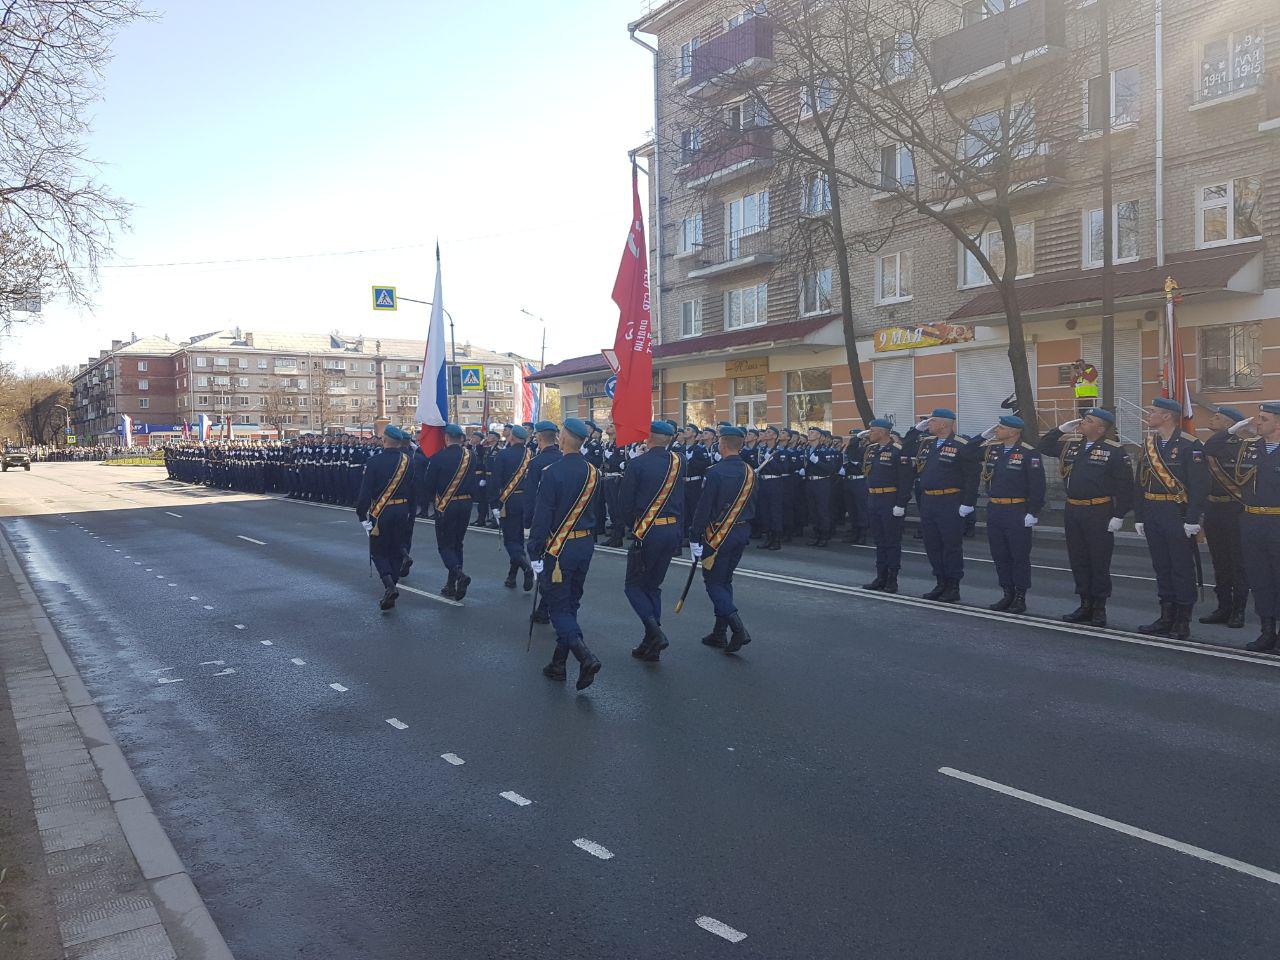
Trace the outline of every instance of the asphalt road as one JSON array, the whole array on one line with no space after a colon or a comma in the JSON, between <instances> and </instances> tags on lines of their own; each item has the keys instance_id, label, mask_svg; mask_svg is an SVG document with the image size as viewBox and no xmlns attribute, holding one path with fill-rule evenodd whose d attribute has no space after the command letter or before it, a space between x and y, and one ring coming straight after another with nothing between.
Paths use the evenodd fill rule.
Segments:
<instances>
[{"instance_id":1,"label":"asphalt road","mask_svg":"<svg viewBox=\"0 0 1280 960\"><path fill-rule=\"evenodd\" d=\"M501 587L507 564L494 534L472 530L466 542L472 589L462 607L408 592L392 615L382 615L352 512L178 486L153 469L53 463L0 483L0 521L239 960L453 958L1274 958L1280 937L1280 832L1275 827L1280 744L1280 658L1160 642L862 593L848 586L871 578L871 555L857 548L750 553L739 581L740 604L756 641L735 658L700 646L710 609L701 591L666 625L673 642L661 665L637 665L626 653L642 632L621 596L622 555L599 551L588 582L583 628L606 667L585 695L539 676L554 641L545 626L525 654L528 595ZM1124 552L1113 622L1141 622L1153 587L1141 551ZM1070 576L1057 545L1039 548L1035 610L1069 609ZM442 582L430 525L418 524L411 586L434 593ZM973 563L965 600L993 600L991 565ZM904 586L931 586L922 557L909 557ZM1199 629L1198 635L1241 646L1254 632ZM668 577L670 609L684 567Z\"/></svg>"}]
</instances>

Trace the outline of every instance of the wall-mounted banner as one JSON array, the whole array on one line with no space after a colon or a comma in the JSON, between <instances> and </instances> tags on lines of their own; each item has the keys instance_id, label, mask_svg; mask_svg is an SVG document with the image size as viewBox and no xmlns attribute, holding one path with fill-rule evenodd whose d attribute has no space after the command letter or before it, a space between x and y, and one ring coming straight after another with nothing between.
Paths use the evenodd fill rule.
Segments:
<instances>
[{"instance_id":1,"label":"wall-mounted banner","mask_svg":"<svg viewBox=\"0 0 1280 960\"><path fill-rule=\"evenodd\" d=\"M925 347L948 345L974 341L974 327L966 325L940 322L907 327L898 326L881 328L875 332L874 352L887 352Z\"/></svg>"}]
</instances>

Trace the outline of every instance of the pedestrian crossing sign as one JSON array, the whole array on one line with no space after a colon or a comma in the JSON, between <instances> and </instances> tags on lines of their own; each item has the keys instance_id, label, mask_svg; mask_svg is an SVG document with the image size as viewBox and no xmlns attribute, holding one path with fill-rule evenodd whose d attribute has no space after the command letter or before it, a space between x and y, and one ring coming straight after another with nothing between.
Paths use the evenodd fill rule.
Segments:
<instances>
[{"instance_id":1,"label":"pedestrian crossing sign","mask_svg":"<svg viewBox=\"0 0 1280 960\"><path fill-rule=\"evenodd\" d=\"M461 389L464 391L484 391L483 367L479 366L461 366Z\"/></svg>"},{"instance_id":2,"label":"pedestrian crossing sign","mask_svg":"<svg viewBox=\"0 0 1280 960\"><path fill-rule=\"evenodd\" d=\"M373 309L378 310L388 310L393 311L397 310L396 293L396 288L391 286L372 286L373 304Z\"/></svg>"}]
</instances>

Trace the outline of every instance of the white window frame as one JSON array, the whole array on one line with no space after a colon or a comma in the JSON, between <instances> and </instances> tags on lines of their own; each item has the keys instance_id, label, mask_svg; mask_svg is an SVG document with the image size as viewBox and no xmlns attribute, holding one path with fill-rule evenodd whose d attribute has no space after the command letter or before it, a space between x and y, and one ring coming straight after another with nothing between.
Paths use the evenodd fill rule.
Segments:
<instances>
[{"instance_id":1,"label":"white window frame","mask_svg":"<svg viewBox=\"0 0 1280 960\"><path fill-rule=\"evenodd\" d=\"M768 295L768 282L726 291L724 295L724 327L725 331L752 328L767 323ZM732 318L735 298L738 304L739 321L734 322ZM746 320L748 300L751 308L751 321Z\"/></svg>"},{"instance_id":2,"label":"white window frame","mask_svg":"<svg viewBox=\"0 0 1280 960\"><path fill-rule=\"evenodd\" d=\"M240 406L245 407L249 406L251 402L251 398L246 395L241 395L238 399Z\"/></svg>"},{"instance_id":3,"label":"white window frame","mask_svg":"<svg viewBox=\"0 0 1280 960\"><path fill-rule=\"evenodd\" d=\"M1205 40L1196 42L1193 80L1195 97L1198 103L1211 103L1251 89L1261 89L1264 83L1265 57L1265 43L1261 47L1261 55L1263 59L1263 69L1254 74L1257 82L1249 84L1238 84L1235 54L1236 38L1242 35L1256 36L1264 34L1264 27L1260 23L1252 30L1232 30L1225 34L1217 33ZM1225 37L1228 55L1227 76L1224 82L1225 88L1222 92L1206 96L1203 79L1205 54L1207 44Z\"/></svg>"},{"instance_id":4,"label":"white window frame","mask_svg":"<svg viewBox=\"0 0 1280 960\"><path fill-rule=\"evenodd\" d=\"M208 387L208 376L199 376L195 378L195 383L196 387L203 388Z\"/></svg>"},{"instance_id":5,"label":"white window frame","mask_svg":"<svg viewBox=\"0 0 1280 960\"><path fill-rule=\"evenodd\" d=\"M828 175L824 172L817 172L804 178L802 185L801 202L801 213L805 216L823 216L831 212L831 195Z\"/></svg>"},{"instance_id":6,"label":"white window frame","mask_svg":"<svg viewBox=\"0 0 1280 960\"><path fill-rule=\"evenodd\" d=\"M1202 249L1258 240L1260 235L1237 237L1235 206L1236 183L1241 180L1250 179L1262 180L1261 176L1246 175L1239 177L1233 177L1226 181L1210 182L1196 186L1196 248ZM1227 237L1221 240L1205 241L1204 236L1204 214L1207 209L1216 209L1225 206L1227 214ZM1221 186L1227 187L1226 195L1222 203L1216 202L1205 204L1204 199L1205 190Z\"/></svg>"},{"instance_id":7,"label":"white window frame","mask_svg":"<svg viewBox=\"0 0 1280 960\"><path fill-rule=\"evenodd\" d=\"M680 52L680 59L678 73L679 78L683 79L692 75L692 62L694 53L701 45L701 38L693 36L690 40L681 45Z\"/></svg>"},{"instance_id":8,"label":"white window frame","mask_svg":"<svg viewBox=\"0 0 1280 960\"><path fill-rule=\"evenodd\" d=\"M800 316L805 317L825 315L833 311L833 270L829 266L801 275L799 279L799 294L798 299ZM813 303L808 302L811 292L815 299Z\"/></svg>"},{"instance_id":9,"label":"white window frame","mask_svg":"<svg viewBox=\"0 0 1280 960\"><path fill-rule=\"evenodd\" d=\"M734 14L725 18L724 23L726 32L756 17L766 13L766 0L756 0L756 2Z\"/></svg>"},{"instance_id":10,"label":"white window frame","mask_svg":"<svg viewBox=\"0 0 1280 960\"><path fill-rule=\"evenodd\" d=\"M820 77L812 91L807 87L800 92L800 118L804 119L833 108L835 95L834 82L831 77Z\"/></svg>"},{"instance_id":11,"label":"white window frame","mask_svg":"<svg viewBox=\"0 0 1280 960\"><path fill-rule=\"evenodd\" d=\"M150 398L144 398L137 398L138 409L149 409Z\"/></svg>"},{"instance_id":12,"label":"white window frame","mask_svg":"<svg viewBox=\"0 0 1280 960\"><path fill-rule=\"evenodd\" d=\"M1134 125L1139 121L1141 114L1141 69L1137 64L1111 71L1109 105L1112 130L1122 130ZM1137 77L1137 88L1134 103L1130 113L1123 115L1117 113L1116 95L1118 74L1133 72ZM1090 85L1094 80L1101 79L1099 75L1081 80L1082 92L1082 115L1081 124L1082 132L1086 134L1101 134L1101 128L1095 128L1090 125Z\"/></svg>"},{"instance_id":13,"label":"white window frame","mask_svg":"<svg viewBox=\"0 0 1280 960\"><path fill-rule=\"evenodd\" d=\"M1137 199L1117 201L1112 208L1113 245L1113 263L1118 264L1134 262L1140 258L1141 242L1141 205ZM1102 207L1082 211L1082 269L1094 269L1103 266L1102 251L1099 249L1097 259L1092 258L1092 224L1095 216L1101 217ZM1122 206L1131 204L1136 208L1137 220L1135 243L1135 253L1130 256L1116 256L1121 248L1120 239L1120 224L1119 213Z\"/></svg>"},{"instance_id":14,"label":"white window frame","mask_svg":"<svg viewBox=\"0 0 1280 960\"><path fill-rule=\"evenodd\" d=\"M257 369L262 370L266 370L268 367L268 362L266 358L259 358L257 361Z\"/></svg>"},{"instance_id":15,"label":"white window frame","mask_svg":"<svg viewBox=\"0 0 1280 960\"><path fill-rule=\"evenodd\" d=\"M913 271L913 256L910 248L877 257L875 273L875 302L880 305L903 303L911 301L913 297L914 276ZM891 260L894 264L894 295L884 296L885 263ZM904 294L902 278L904 262L911 277Z\"/></svg>"},{"instance_id":16,"label":"white window frame","mask_svg":"<svg viewBox=\"0 0 1280 960\"><path fill-rule=\"evenodd\" d=\"M737 243L742 238L768 229L770 214L770 200L768 188L756 192L737 196L725 202L724 209L724 232L726 247L726 257L731 260L737 256L738 249ZM746 213L749 200L753 202L754 217L751 223L746 223ZM736 230L733 226L734 212L736 208L741 224Z\"/></svg>"},{"instance_id":17,"label":"white window frame","mask_svg":"<svg viewBox=\"0 0 1280 960\"><path fill-rule=\"evenodd\" d=\"M139 360L137 366L138 372L147 372L149 367L148 361L144 360Z\"/></svg>"},{"instance_id":18,"label":"white window frame","mask_svg":"<svg viewBox=\"0 0 1280 960\"><path fill-rule=\"evenodd\" d=\"M966 268L969 252L965 246L957 240L957 247L959 252L958 279L958 288L962 290L974 289L992 284L990 280L983 271L981 279L973 282L966 282ZM1031 229L1030 243L1019 245L1020 250L1031 249L1030 270L1016 274L1016 279L1023 279L1034 276L1035 221L1024 221L1014 224L1015 231L1023 227ZM981 247L985 256L990 259L992 238L1000 236L1001 231L999 229L985 232L982 236Z\"/></svg>"},{"instance_id":19,"label":"white window frame","mask_svg":"<svg viewBox=\"0 0 1280 960\"><path fill-rule=\"evenodd\" d=\"M144 378L137 381L137 387L139 391L144 391L149 390L149 379Z\"/></svg>"},{"instance_id":20,"label":"white window frame","mask_svg":"<svg viewBox=\"0 0 1280 960\"><path fill-rule=\"evenodd\" d=\"M678 243L678 254L691 254L700 250L703 242L703 211L698 211L691 216L682 218Z\"/></svg>"},{"instance_id":21,"label":"white window frame","mask_svg":"<svg viewBox=\"0 0 1280 960\"><path fill-rule=\"evenodd\" d=\"M219 356L214 358L214 367L225 367L229 368L230 364L230 358L221 356Z\"/></svg>"},{"instance_id":22,"label":"white window frame","mask_svg":"<svg viewBox=\"0 0 1280 960\"><path fill-rule=\"evenodd\" d=\"M910 147L904 143L899 142L884 144L880 149L878 163L880 167L879 174L879 186L882 191L899 190L908 187L914 187L918 181L917 173L915 169L914 160ZM893 149L894 165L891 181L886 184L884 165L884 159L886 151ZM902 177L904 156L911 166L910 178L905 180Z\"/></svg>"},{"instance_id":23,"label":"white window frame","mask_svg":"<svg viewBox=\"0 0 1280 960\"><path fill-rule=\"evenodd\" d=\"M195 364L197 368L207 368L209 364L208 363L208 357L196 357L196 364Z\"/></svg>"},{"instance_id":24,"label":"white window frame","mask_svg":"<svg viewBox=\"0 0 1280 960\"><path fill-rule=\"evenodd\" d=\"M883 37L879 40L878 51L881 61L883 81L887 84L892 84L909 77L914 69L914 49L915 39L910 32L900 31L891 36Z\"/></svg>"},{"instance_id":25,"label":"white window frame","mask_svg":"<svg viewBox=\"0 0 1280 960\"><path fill-rule=\"evenodd\" d=\"M680 322L680 338L688 338L700 336L703 331L703 318L702 311L703 305L701 299L683 301L681 305Z\"/></svg>"}]
</instances>

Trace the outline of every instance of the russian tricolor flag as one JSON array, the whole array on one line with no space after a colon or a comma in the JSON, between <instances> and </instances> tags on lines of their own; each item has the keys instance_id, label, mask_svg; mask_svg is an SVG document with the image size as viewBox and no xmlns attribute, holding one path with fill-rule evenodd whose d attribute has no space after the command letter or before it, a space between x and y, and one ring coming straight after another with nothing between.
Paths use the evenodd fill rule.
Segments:
<instances>
[{"instance_id":1,"label":"russian tricolor flag","mask_svg":"<svg viewBox=\"0 0 1280 960\"><path fill-rule=\"evenodd\" d=\"M210 438L211 424L211 420L207 414L202 413L198 415L197 424L199 442L208 442Z\"/></svg>"},{"instance_id":2,"label":"russian tricolor flag","mask_svg":"<svg viewBox=\"0 0 1280 960\"><path fill-rule=\"evenodd\" d=\"M131 416L121 413L120 418L121 423L120 427L123 439L123 446L128 447L133 447L133 422Z\"/></svg>"},{"instance_id":3,"label":"russian tricolor flag","mask_svg":"<svg viewBox=\"0 0 1280 960\"><path fill-rule=\"evenodd\" d=\"M447 373L445 358L444 313L442 298L442 283L439 245L436 245L437 270L417 408L417 420L420 424L419 445L425 455L429 457L444 447L444 427L447 423L448 405Z\"/></svg>"}]
</instances>

